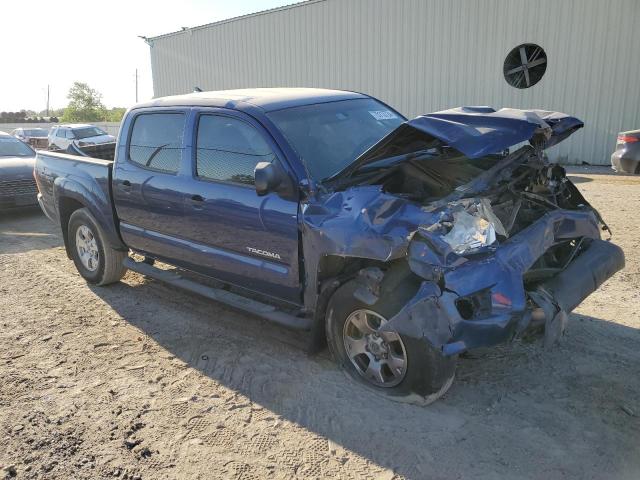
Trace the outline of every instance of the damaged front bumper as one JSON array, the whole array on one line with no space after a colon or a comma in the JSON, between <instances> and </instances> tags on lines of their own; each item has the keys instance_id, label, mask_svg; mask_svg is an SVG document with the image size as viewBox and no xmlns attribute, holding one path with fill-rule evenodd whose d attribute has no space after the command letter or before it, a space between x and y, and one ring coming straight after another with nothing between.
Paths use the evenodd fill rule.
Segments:
<instances>
[{"instance_id":1,"label":"damaged front bumper","mask_svg":"<svg viewBox=\"0 0 640 480\"><path fill-rule=\"evenodd\" d=\"M493 250L482 255L469 257L463 264L444 270L438 283L431 278L424 281L415 296L382 329L394 330L411 338L424 340L447 355L454 355L476 347L489 346L507 341L523 331L530 325L534 308L544 313L548 329L551 324L560 332L567 315L571 311L606 280L624 266L624 253L614 244L601 240L597 219L592 210L553 210ZM544 253L557 244L573 239L585 239L583 248L560 273L526 291L523 276ZM415 265L422 249L415 247L409 251L410 263ZM417 274L418 268L412 267Z\"/></svg>"}]
</instances>

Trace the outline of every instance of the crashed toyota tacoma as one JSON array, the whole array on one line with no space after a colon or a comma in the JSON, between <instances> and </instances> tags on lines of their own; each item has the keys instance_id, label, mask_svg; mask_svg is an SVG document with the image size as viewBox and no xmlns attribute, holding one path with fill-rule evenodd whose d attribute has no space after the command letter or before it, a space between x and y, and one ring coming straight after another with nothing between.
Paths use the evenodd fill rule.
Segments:
<instances>
[{"instance_id":1,"label":"crashed toyota tacoma","mask_svg":"<svg viewBox=\"0 0 640 480\"><path fill-rule=\"evenodd\" d=\"M130 109L123 120L113 160L39 151L35 171L41 208L61 227L67 253L88 283L104 285L118 281L129 269L287 326L309 331L310 347L317 350L326 341L336 361L355 379L372 388L400 399L427 403L441 396L452 384L457 356L469 350L503 343L533 330L544 330L544 342L553 343L565 330L569 312L625 264L622 250L600 236L612 234L601 216L582 196L559 165L548 162L546 151L584 126L580 120L558 112L463 107L421 116L408 121L388 105L360 93L315 89L255 89L191 94L157 99Z\"/></svg>"}]
</instances>

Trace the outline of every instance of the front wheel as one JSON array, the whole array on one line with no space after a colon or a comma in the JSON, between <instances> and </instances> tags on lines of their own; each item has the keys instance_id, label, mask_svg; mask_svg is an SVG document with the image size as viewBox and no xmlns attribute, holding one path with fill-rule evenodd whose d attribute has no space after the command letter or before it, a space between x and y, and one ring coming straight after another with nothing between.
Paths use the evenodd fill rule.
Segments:
<instances>
[{"instance_id":1,"label":"front wheel","mask_svg":"<svg viewBox=\"0 0 640 480\"><path fill-rule=\"evenodd\" d=\"M454 380L456 357L444 357L441 352L421 339L410 338L392 330L383 332L379 329L401 309L411 296L407 288L394 288L392 292L383 290L379 300L372 307L361 302L353 295L358 286L354 281L350 281L339 288L331 298L327 310L327 339L330 350L335 360L352 378L381 393L385 393L397 400L424 405L431 403L445 394Z\"/></svg>"},{"instance_id":2,"label":"front wheel","mask_svg":"<svg viewBox=\"0 0 640 480\"><path fill-rule=\"evenodd\" d=\"M99 285L105 285L119 281L124 276L126 269L122 264L128 253L112 249L103 232L90 212L85 208L73 211L68 224L68 240L72 258L79 273L89 283Z\"/></svg>"}]
</instances>

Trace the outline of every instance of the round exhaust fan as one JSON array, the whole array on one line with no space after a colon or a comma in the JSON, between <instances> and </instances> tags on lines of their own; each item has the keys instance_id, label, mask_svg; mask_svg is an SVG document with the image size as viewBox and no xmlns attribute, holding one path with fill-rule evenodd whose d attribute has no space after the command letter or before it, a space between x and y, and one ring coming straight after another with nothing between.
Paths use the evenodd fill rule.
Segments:
<instances>
[{"instance_id":1,"label":"round exhaust fan","mask_svg":"<svg viewBox=\"0 0 640 480\"><path fill-rule=\"evenodd\" d=\"M505 79L511 86L521 89L529 88L539 82L545 74L547 65L547 59L545 51L539 46L535 44L522 44L510 51L505 60L503 69Z\"/></svg>"}]
</instances>

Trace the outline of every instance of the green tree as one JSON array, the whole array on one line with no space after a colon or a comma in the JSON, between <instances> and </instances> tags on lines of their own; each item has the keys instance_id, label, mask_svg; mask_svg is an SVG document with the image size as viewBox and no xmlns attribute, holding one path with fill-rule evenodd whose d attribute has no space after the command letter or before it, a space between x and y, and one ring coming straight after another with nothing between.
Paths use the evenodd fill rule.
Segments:
<instances>
[{"instance_id":1,"label":"green tree","mask_svg":"<svg viewBox=\"0 0 640 480\"><path fill-rule=\"evenodd\" d=\"M69 104L64 110L61 120L63 122L82 122L101 121L105 119L107 111L102 102L102 94L95 90L90 88L88 84L81 82L74 82L68 93Z\"/></svg>"},{"instance_id":2,"label":"green tree","mask_svg":"<svg viewBox=\"0 0 640 480\"><path fill-rule=\"evenodd\" d=\"M120 122L122 119L126 111L126 108L118 107L114 107L106 112L106 114L104 120L110 122Z\"/></svg>"}]
</instances>

